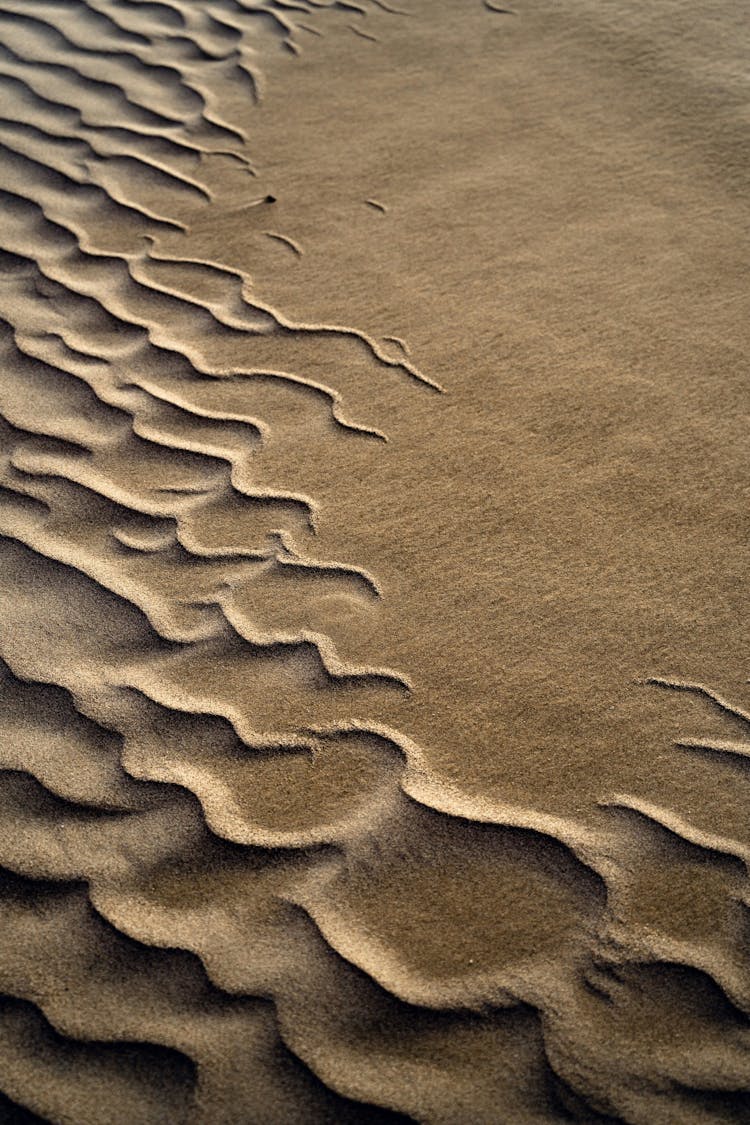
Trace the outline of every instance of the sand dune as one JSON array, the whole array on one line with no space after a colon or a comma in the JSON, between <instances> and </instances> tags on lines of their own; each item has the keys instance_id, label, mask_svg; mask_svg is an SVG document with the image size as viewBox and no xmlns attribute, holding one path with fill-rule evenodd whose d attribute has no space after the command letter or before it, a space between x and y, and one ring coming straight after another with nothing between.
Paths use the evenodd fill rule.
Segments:
<instances>
[{"instance_id":1,"label":"sand dune","mask_svg":"<svg viewBox=\"0 0 750 1125\"><path fill-rule=\"evenodd\" d=\"M73 1125L418 1121L446 1125L534 1125L565 1121L697 1125L750 1121L750 1037L746 458L747 452L746 27L735 5L608 3L334 0L5 0L0 3L0 899L0 1120Z\"/></svg>"}]
</instances>

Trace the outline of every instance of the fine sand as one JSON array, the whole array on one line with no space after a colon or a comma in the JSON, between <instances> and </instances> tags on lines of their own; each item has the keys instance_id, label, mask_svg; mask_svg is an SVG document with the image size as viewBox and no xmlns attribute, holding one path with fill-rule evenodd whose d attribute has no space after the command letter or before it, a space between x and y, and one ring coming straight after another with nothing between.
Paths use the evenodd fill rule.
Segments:
<instances>
[{"instance_id":1,"label":"fine sand","mask_svg":"<svg viewBox=\"0 0 750 1125\"><path fill-rule=\"evenodd\" d=\"M745 6L726 0L208 0L0 0L0 1121L92 1125L296 1125L412 1121L443 1125L543 1125L561 1122L698 1125L750 1122L750 732L748 555L750 36Z\"/></svg>"}]
</instances>

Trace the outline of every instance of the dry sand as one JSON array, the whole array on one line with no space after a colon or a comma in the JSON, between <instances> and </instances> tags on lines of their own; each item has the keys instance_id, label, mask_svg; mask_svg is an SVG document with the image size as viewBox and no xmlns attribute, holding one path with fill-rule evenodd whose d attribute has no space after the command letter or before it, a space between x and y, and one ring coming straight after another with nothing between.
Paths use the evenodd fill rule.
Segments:
<instances>
[{"instance_id":1,"label":"dry sand","mask_svg":"<svg viewBox=\"0 0 750 1125\"><path fill-rule=\"evenodd\" d=\"M669 1125L750 1122L748 544L748 26L743 4L680 0L426 0L2 0L0 7L1 348L0 617L0 1121L81 1125L272 1125L413 1120L441 1125L534 1125L566 1121Z\"/></svg>"}]
</instances>

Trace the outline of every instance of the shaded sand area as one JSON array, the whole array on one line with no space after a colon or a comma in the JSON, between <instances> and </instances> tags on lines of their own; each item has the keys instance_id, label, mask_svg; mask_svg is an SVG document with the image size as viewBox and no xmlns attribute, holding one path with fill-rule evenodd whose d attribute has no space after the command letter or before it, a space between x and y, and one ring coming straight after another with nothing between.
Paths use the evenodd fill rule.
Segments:
<instances>
[{"instance_id":1,"label":"shaded sand area","mask_svg":"<svg viewBox=\"0 0 750 1125\"><path fill-rule=\"evenodd\" d=\"M703 1125L750 1121L749 691L747 677L748 39L740 5L524 0L511 9L488 0L257 0L3 0L0 4L0 320L3 360L0 388L0 1120L90 1125L190 1122L224 1125L410 1121L457 1125L566 1122Z\"/></svg>"}]
</instances>

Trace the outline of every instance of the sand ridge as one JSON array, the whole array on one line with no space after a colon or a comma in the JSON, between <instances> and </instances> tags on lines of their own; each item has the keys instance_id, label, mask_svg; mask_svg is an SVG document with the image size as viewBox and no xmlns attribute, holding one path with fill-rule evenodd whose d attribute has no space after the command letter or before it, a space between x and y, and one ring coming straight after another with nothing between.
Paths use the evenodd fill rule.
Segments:
<instances>
[{"instance_id":1,"label":"sand ridge","mask_svg":"<svg viewBox=\"0 0 750 1125\"><path fill-rule=\"evenodd\" d=\"M430 272L432 198L401 276L387 253L403 254L404 206L395 177L345 162L347 120L362 124L347 82L380 83L400 64L409 129L420 127L419 82L459 82L444 50L462 30L479 83L496 68L495 49L534 63L543 25L560 48L563 88L580 53L593 60L618 30L576 5L568 27L543 3L508 12L498 6L305 0L78 0L3 0L1 57L0 530L2 748L0 752L0 1087L8 1120L246 1123L337 1121L707 1123L748 1119L747 709L737 694L740 640L726 641L729 688L717 682L723 645L708 642L723 620L707 597L700 626L691 598L712 566L729 615L741 552L733 522L737 502L715 483L741 464L714 451L705 408L715 391L696 375L679 404L637 372L615 372L609 389L572 377L588 361L552 298L541 303L561 375L551 390L528 381L473 400L472 387L498 386L494 372L458 362L460 334L494 365L496 349L481 333L495 312L470 295L455 319L424 315L445 282ZM648 548L609 502L623 480L637 494L628 440L640 432L642 456L677 470L631 407L634 389L672 407L706 457L717 526L682 496ZM331 147L359 224L349 248L334 238L336 211L294 187L294 166L325 165L309 122L330 90L343 148ZM508 309L510 366L527 373L536 355L521 304ZM609 462L575 463L580 415L559 410L564 394L586 412L592 450L615 433ZM708 558L683 576L689 608L658 561L679 542ZM638 652L626 668L614 658L608 622L624 598L633 623L614 639ZM512 421L534 413L545 454L527 462ZM709 335L713 347L733 292L728 249L727 267ZM506 270L537 270L536 247L507 255ZM454 269L486 272L469 240ZM495 488L497 431L512 487ZM386 96L372 140L382 147L392 109ZM566 247L555 245L546 265L564 276ZM717 410L729 445L742 422ZM414 166L445 185L417 145ZM273 184L264 166L273 134L278 150ZM664 175L679 202L680 172L668 161ZM701 661L676 665L696 637ZM649 531L655 497L641 492ZM590 543L593 496L600 542ZM425 68L410 79L407 52ZM619 232L626 243L644 209Z\"/></svg>"}]
</instances>

